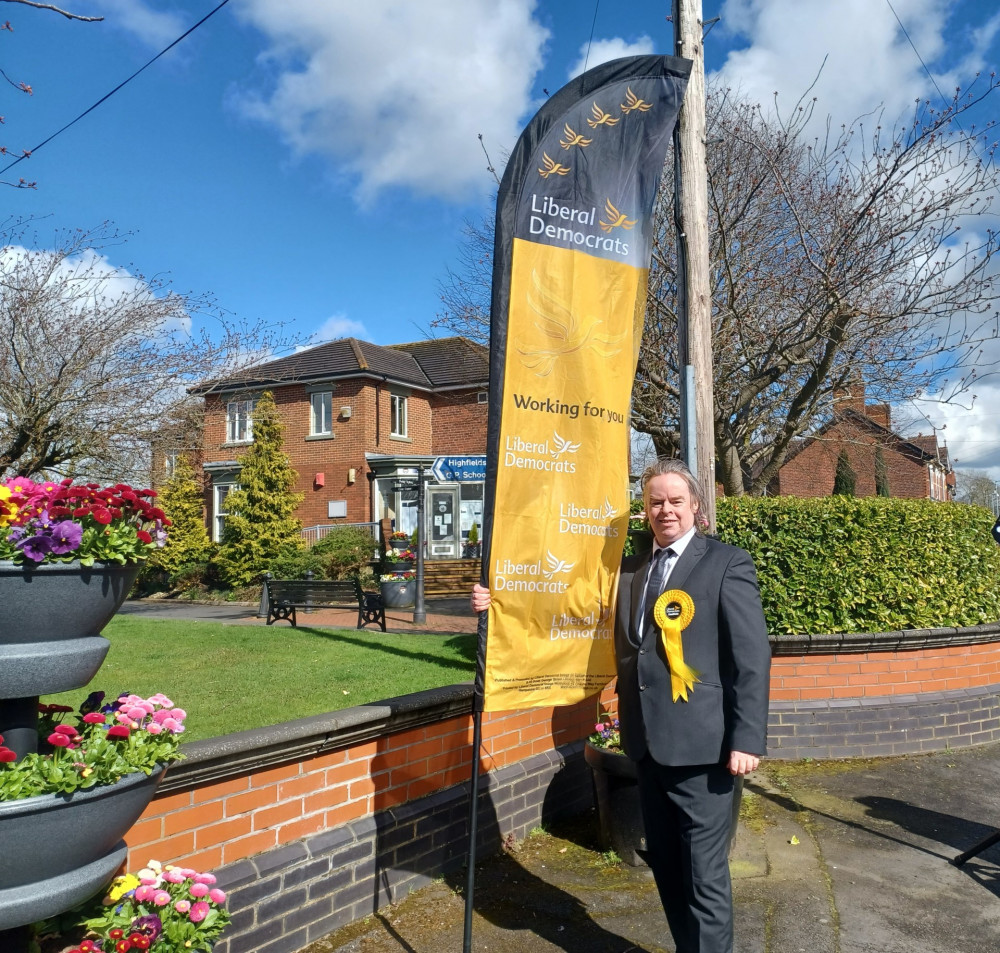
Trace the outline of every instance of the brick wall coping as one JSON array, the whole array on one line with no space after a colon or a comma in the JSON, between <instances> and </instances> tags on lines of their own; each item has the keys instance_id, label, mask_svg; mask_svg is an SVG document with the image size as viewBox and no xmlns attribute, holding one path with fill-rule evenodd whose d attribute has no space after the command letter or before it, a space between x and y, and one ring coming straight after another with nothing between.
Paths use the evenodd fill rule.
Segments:
<instances>
[{"instance_id":1,"label":"brick wall coping","mask_svg":"<svg viewBox=\"0 0 1000 953\"><path fill-rule=\"evenodd\" d=\"M158 790L159 796L175 791L186 790L203 783L216 782L294 761L303 760L331 751L374 740L387 734L435 723L472 712L473 686L468 682L423 691L320 715L189 743L182 746L184 760L172 764Z\"/></svg>"},{"instance_id":2,"label":"brick wall coping","mask_svg":"<svg viewBox=\"0 0 1000 953\"><path fill-rule=\"evenodd\" d=\"M812 635L786 634L772 634L769 638L773 656L794 656L814 654L858 653L903 651L979 644L1000 641L1000 622L965 627L954 627L908 630L879 633L816 634Z\"/></svg>"}]
</instances>

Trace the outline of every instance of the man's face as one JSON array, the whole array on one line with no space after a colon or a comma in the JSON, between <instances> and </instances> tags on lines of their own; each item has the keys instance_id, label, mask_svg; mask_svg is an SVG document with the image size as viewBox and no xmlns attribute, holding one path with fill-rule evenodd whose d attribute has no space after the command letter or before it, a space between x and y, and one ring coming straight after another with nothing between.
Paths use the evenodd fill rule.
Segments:
<instances>
[{"instance_id":1,"label":"man's face","mask_svg":"<svg viewBox=\"0 0 1000 953\"><path fill-rule=\"evenodd\" d=\"M656 475L648 481L644 490L645 510L656 540L662 546L667 546L676 541L694 526L697 504L692 502L690 490L684 478L675 473Z\"/></svg>"}]
</instances>

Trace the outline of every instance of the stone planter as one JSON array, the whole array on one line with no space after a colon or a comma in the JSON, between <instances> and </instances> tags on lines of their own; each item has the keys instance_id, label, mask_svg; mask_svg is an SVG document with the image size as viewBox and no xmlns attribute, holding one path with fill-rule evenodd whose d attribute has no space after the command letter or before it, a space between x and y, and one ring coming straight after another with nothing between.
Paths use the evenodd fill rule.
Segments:
<instances>
[{"instance_id":1,"label":"stone planter","mask_svg":"<svg viewBox=\"0 0 1000 953\"><path fill-rule=\"evenodd\" d=\"M384 581L380 583L380 589L385 608L400 608L413 606L415 599L415 589L416 579L406 580L402 579L397 581Z\"/></svg>"},{"instance_id":2,"label":"stone planter","mask_svg":"<svg viewBox=\"0 0 1000 953\"><path fill-rule=\"evenodd\" d=\"M645 866L645 861L638 855L637 850L644 850L646 846L635 763L623 754L594 746L588 740L584 752L585 760L592 770L599 818L601 844L606 849L613 849L623 862L632 866Z\"/></svg>"},{"instance_id":3,"label":"stone planter","mask_svg":"<svg viewBox=\"0 0 1000 953\"><path fill-rule=\"evenodd\" d=\"M9 929L44 918L88 898L109 881L126 857L126 846L122 838L146 808L166 770L162 765L149 776L139 773L126 776L116 783L66 795L44 795L0 803L0 930Z\"/></svg>"},{"instance_id":4,"label":"stone planter","mask_svg":"<svg viewBox=\"0 0 1000 953\"><path fill-rule=\"evenodd\" d=\"M88 684L100 667L111 644L99 634L120 607L139 571L140 564L83 566L77 562L26 567L0 560L0 605L4 620L0 630L0 698L22 698L70 690Z\"/></svg>"}]
</instances>

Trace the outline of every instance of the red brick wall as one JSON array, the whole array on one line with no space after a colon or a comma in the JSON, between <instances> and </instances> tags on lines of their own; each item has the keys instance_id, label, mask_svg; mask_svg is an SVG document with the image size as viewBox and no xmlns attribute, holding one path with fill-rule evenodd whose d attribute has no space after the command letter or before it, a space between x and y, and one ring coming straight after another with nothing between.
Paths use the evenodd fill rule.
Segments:
<instances>
[{"instance_id":1,"label":"red brick wall","mask_svg":"<svg viewBox=\"0 0 1000 953\"><path fill-rule=\"evenodd\" d=\"M876 495L875 478L875 464L877 444L872 434L846 418L832 427L820 438L813 441L781 468L777 481L777 494L801 497L827 496L832 493L838 455L845 449L851 465L857 476L856 495L860 497ZM887 469L890 495L896 498L927 498L929 494L928 472L927 467L899 452L890 444L881 448Z\"/></svg>"},{"instance_id":2,"label":"red brick wall","mask_svg":"<svg viewBox=\"0 0 1000 953\"><path fill-rule=\"evenodd\" d=\"M460 716L240 777L207 784L156 798L127 835L130 870L153 858L163 863L178 862L203 870L212 869L469 780L472 736L471 716ZM576 706L484 714L480 771L489 772L580 739L593 730L596 708L591 699Z\"/></svg>"},{"instance_id":3,"label":"red brick wall","mask_svg":"<svg viewBox=\"0 0 1000 953\"><path fill-rule=\"evenodd\" d=\"M486 439L488 416L488 403L478 403L478 391L435 395L431 402L433 422L433 452L437 455L460 455L486 452Z\"/></svg>"},{"instance_id":4,"label":"red brick wall","mask_svg":"<svg viewBox=\"0 0 1000 953\"><path fill-rule=\"evenodd\" d=\"M1000 643L986 643L893 652L848 653L824 655L781 656L771 659L771 701L800 701L832 699L883 697L986 687L1000 683Z\"/></svg>"}]
</instances>

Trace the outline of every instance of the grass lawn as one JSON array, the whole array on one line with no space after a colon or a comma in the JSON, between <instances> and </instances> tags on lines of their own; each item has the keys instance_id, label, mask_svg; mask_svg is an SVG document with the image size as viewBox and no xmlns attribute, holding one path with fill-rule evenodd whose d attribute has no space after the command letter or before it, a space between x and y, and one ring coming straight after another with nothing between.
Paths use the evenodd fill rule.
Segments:
<instances>
[{"instance_id":1,"label":"grass lawn","mask_svg":"<svg viewBox=\"0 0 1000 953\"><path fill-rule=\"evenodd\" d=\"M426 635L281 626L268 627L184 621L155 621L117 615L102 633L112 643L108 656L89 687L46 697L45 701L77 706L92 690L103 690L112 698L124 690L147 696L160 691L188 712L186 742L284 722L426 689L471 680L474 674L476 637L470 634Z\"/></svg>"}]
</instances>

